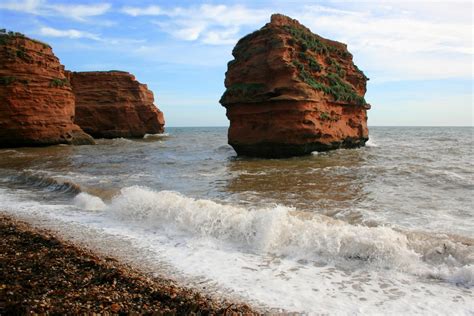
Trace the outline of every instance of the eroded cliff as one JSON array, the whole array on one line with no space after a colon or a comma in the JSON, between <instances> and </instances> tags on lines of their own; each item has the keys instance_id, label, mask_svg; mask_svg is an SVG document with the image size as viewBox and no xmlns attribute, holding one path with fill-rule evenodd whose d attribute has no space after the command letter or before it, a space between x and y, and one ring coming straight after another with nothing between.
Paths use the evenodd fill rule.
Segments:
<instances>
[{"instance_id":1,"label":"eroded cliff","mask_svg":"<svg viewBox=\"0 0 474 316\"><path fill-rule=\"evenodd\" d=\"M367 118L366 112L370 107L364 99L367 77L354 64L345 44L323 38L315 34L295 20L280 14L273 14L270 23L239 40L232 53L235 59L229 62L225 82L226 90L220 101L227 110L227 116L230 122L228 137L229 144L241 155L267 157L285 157L308 154L314 151L323 151L342 147L347 148L363 146L368 139Z\"/></svg>"},{"instance_id":2,"label":"eroded cliff","mask_svg":"<svg viewBox=\"0 0 474 316\"><path fill-rule=\"evenodd\" d=\"M53 53L51 47L44 43L30 39L19 33L2 31L0 33L0 147L39 146L57 144L93 144L93 139L85 133L73 122L75 114L75 101L69 82L65 76L64 67Z\"/></svg>"},{"instance_id":3,"label":"eroded cliff","mask_svg":"<svg viewBox=\"0 0 474 316\"><path fill-rule=\"evenodd\" d=\"M146 85L138 82L130 73L119 71L99 71L95 72L70 72L69 74L76 100L76 113L75 122L85 131L91 135L98 138L133 137L142 137L146 134L152 134L163 133L165 124L163 114L154 104L153 94Z\"/></svg>"}]
</instances>

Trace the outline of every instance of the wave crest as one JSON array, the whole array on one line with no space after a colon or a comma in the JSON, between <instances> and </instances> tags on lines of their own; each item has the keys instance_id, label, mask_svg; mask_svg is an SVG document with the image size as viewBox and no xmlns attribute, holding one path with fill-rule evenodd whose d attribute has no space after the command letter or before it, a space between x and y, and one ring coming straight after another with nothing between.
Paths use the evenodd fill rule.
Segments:
<instances>
[{"instance_id":1,"label":"wave crest","mask_svg":"<svg viewBox=\"0 0 474 316\"><path fill-rule=\"evenodd\" d=\"M51 192L57 192L69 194L78 194L82 191L81 186L69 180L66 180L49 176L45 174L36 172L25 171L17 175L10 177L9 180L15 184L22 185L35 188L44 189Z\"/></svg>"},{"instance_id":2,"label":"wave crest","mask_svg":"<svg viewBox=\"0 0 474 316\"><path fill-rule=\"evenodd\" d=\"M251 210L236 206L220 204L209 200L195 199L183 196L178 193L167 191L156 192L143 187L134 186L122 189L121 194L115 197L108 208L109 212L122 220L138 222L149 225L175 229L204 237L211 237L229 242L248 249L254 252L293 257L300 259L317 260L324 258L330 260L356 260L374 263L387 267L403 267L419 261L421 255L409 248L407 236L388 227L370 227L350 225L344 222L317 215L298 213L295 209L279 205L269 208Z\"/></svg>"}]
</instances>

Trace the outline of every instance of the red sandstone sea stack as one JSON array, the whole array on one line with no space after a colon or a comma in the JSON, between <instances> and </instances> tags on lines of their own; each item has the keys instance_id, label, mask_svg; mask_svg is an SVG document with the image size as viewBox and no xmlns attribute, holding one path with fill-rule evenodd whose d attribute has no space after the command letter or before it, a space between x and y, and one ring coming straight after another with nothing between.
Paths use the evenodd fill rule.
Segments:
<instances>
[{"instance_id":1,"label":"red sandstone sea stack","mask_svg":"<svg viewBox=\"0 0 474 316\"><path fill-rule=\"evenodd\" d=\"M0 147L40 146L64 143L65 144L90 144L94 143L93 139L82 131L80 127L73 123L75 112L75 101L69 82L65 76L64 67L53 53L49 45L30 39L19 33L7 32L3 30L0 34Z\"/></svg>"},{"instance_id":2,"label":"red sandstone sea stack","mask_svg":"<svg viewBox=\"0 0 474 316\"><path fill-rule=\"evenodd\" d=\"M227 110L227 116L230 121L228 140L239 155L280 158L308 154L314 151L323 151L340 148L350 148L363 146L368 139L367 118L366 111L371 107L364 99L367 77L354 64L345 44L323 38L315 34L295 20L281 14L273 14L270 23L239 40L233 51L234 60L229 62L225 82L226 90L220 101Z\"/></svg>"},{"instance_id":3,"label":"red sandstone sea stack","mask_svg":"<svg viewBox=\"0 0 474 316\"><path fill-rule=\"evenodd\" d=\"M153 94L146 85L138 82L130 73L119 71L100 71L96 72L70 72L69 74L76 100L76 113L75 122L85 131L94 137L99 138L132 137L142 137L146 134L152 134L163 133L165 124L163 114L154 104Z\"/></svg>"}]
</instances>

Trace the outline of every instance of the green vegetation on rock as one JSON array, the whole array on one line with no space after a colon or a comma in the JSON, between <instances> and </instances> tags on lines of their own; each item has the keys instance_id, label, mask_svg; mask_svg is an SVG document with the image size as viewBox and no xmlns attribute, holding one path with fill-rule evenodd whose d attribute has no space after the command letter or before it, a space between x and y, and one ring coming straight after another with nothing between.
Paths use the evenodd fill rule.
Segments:
<instances>
[{"instance_id":1,"label":"green vegetation on rock","mask_svg":"<svg viewBox=\"0 0 474 316\"><path fill-rule=\"evenodd\" d=\"M286 31L288 31L301 47L303 52L309 49L315 52L327 54L328 50L326 46L321 42L319 38L302 28L298 28L293 26L283 26Z\"/></svg>"},{"instance_id":2,"label":"green vegetation on rock","mask_svg":"<svg viewBox=\"0 0 474 316\"><path fill-rule=\"evenodd\" d=\"M58 87L69 86L70 84L68 80L67 79L53 78L50 82L50 87Z\"/></svg>"},{"instance_id":3,"label":"green vegetation on rock","mask_svg":"<svg viewBox=\"0 0 474 316\"><path fill-rule=\"evenodd\" d=\"M328 120L330 119L330 115L326 112L322 112L321 114L320 112L320 119L323 120Z\"/></svg>"},{"instance_id":4,"label":"green vegetation on rock","mask_svg":"<svg viewBox=\"0 0 474 316\"><path fill-rule=\"evenodd\" d=\"M331 42L312 33L304 27L285 25L281 28L292 36L287 39L287 44L297 49L293 56L292 64L298 71L299 78L314 89L320 91L338 101L361 105L367 104L365 99L357 94L354 87L345 80L346 74L344 68L337 60L351 59L351 54L340 44ZM240 39L234 48L232 54L236 58L228 63L228 67L235 66L237 61L245 62L256 55L275 48L284 47L285 42L278 32L273 29L264 27ZM265 100L269 96L263 83L237 83L227 88L221 99L221 102L231 99L256 102ZM360 72L366 78L356 66L355 70Z\"/></svg>"},{"instance_id":5,"label":"green vegetation on rock","mask_svg":"<svg viewBox=\"0 0 474 316\"><path fill-rule=\"evenodd\" d=\"M17 57L25 61L27 61L31 60L31 57L28 55L23 47L19 47L21 48L17 49L15 54L16 56Z\"/></svg>"},{"instance_id":6,"label":"green vegetation on rock","mask_svg":"<svg viewBox=\"0 0 474 316\"><path fill-rule=\"evenodd\" d=\"M345 72L337 61L332 59L328 57L327 59L327 63L331 66L328 67L328 71L332 73L336 73L339 77L345 77Z\"/></svg>"},{"instance_id":7,"label":"green vegetation on rock","mask_svg":"<svg viewBox=\"0 0 474 316\"><path fill-rule=\"evenodd\" d=\"M336 101L344 101L361 105L367 104L366 103L365 99L357 94L353 88L353 87L346 83L335 73L328 73L325 77L329 84L330 94L334 97Z\"/></svg>"},{"instance_id":8,"label":"green vegetation on rock","mask_svg":"<svg viewBox=\"0 0 474 316\"><path fill-rule=\"evenodd\" d=\"M344 58L350 57L349 53L331 45L327 45L316 35L306 29L293 26L284 26L284 29L292 35L294 43L298 44L302 48L293 61L293 65L297 68L299 77L306 83L316 90L322 91L326 94L331 95L335 101L342 101L362 105L366 104L365 99L357 94L353 87L343 80L346 74L342 66L335 59L331 57L331 53ZM318 77L313 76L313 73L318 73L322 71L322 67L309 52L316 53L320 55L326 55L325 61L328 66L325 69L326 74Z\"/></svg>"},{"instance_id":9,"label":"green vegetation on rock","mask_svg":"<svg viewBox=\"0 0 474 316\"><path fill-rule=\"evenodd\" d=\"M27 85L29 84L29 80L25 79L21 79L11 76L6 76L4 77L0 77L0 86L7 86L16 82L23 83L21 84Z\"/></svg>"},{"instance_id":10,"label":"green vegetation on rock","mask_svg":"<svg viewBox=\"0 0 474 316\"><path fill-rule=\"evenodd\" d=\"M7 45L10 41L10 39L17 38L22 38L27 39L42 45L44 49L49 48L51 48L51 46L45 43L38 40L29 38L22 33L19 32L9 31L4 28L0 30L0 45Z\"/></svg>"},{"instance_id":11,"label":"green vegetation on rock","mask_svg":"<svg viewBox=\"0 0 474 316\"><path fill-rule=\"evenodd\" d=\"M255 100L257 95L264 93L266 88L265 84L261 83L236 83L227 88L222 97L220 101L221 102L228 98L238 98L242 101Z\"/></svg>"},{"instance_id":12,"label":"green vegetation on rock","mask_svg":"<svg viewBox=\"0 0 474 316\"><path fill-rule=\"evenodd\" d=\"M249 60L252 57L258 54L262 53L266 51L266 48L264 47L255 46L252 46L248 47L242 48L234 52L236 58L240 58L244 60L245 61Z\"/></svg>"},{"instance_id":13,"label":"green vegetation on rock","mask_svg":"<svg viewBox=\"0 0 474 316\"><path fill-rule=\"evenodd\" d=\"M365 74L364 72L357 67L358 66L354 64L354 66L355 70L361 74L367 81L370 80Z\"/></svg>"},{"instance_id":14,"label":"green vegetation on rock","mask_svg":"<svg viewBox=\"0 0 474 316\"><path fill-rule=\"evenodd\" d=\"M321 70L321 65L310 55L305 52L300 52L299 54L299 58L307 62L311 71L318 72L322 71Z\"/></svg>"},{"instance_id":15,"label":"green vegetation on rock","mask_svg":"<svg viewBox=\"0 0 474 316\"><path fill-rule=\"evenodd\" d=\"M340 116L336 114L333 116L326 112L321 112L320 115L320 119L324 121L326 121L337 122L340 118Z\"/></svg>"},{"instance_id":16,"label":"green vegetation on rock","mask_svg":"<svg viewBox=\"0 0 474 316\"><path fill-rule=\"evenodd\" d=\"M320 37L301 27L289 26L287 25L282 27L292 35L292 36L301 47L303 51L310 50L320 54L326 54L333 53L345 58L349 57L351 55L346 51L340 49L331 45L326 45L320 38Z\"/></svg>"},{"instance_id":17,"label":"green vegetation on rock","mask_svg":"<svg viewBox=\"0 0 474 316\"><path fill-rule=\"evenodd\" d=\"M346 83L340 78L338 74L334 73L330 73L322 77L322 82L318 81L305 69L303 64L294 61L293 64L300 70L299 77L306 83L312 87L317 90L322 91L326 94L333 96L336 101L343 101L360 105L366 104L365 99L357 94L353 87Z\"/></svg>"},{"instance_id":18,"label":"green vegetation on rock","mask_svg":"<svg viewBox=\"0 0 474 316\"><path fill-rule=\"evenodd\" d=\"M4 77L0 77L0 85L9 85L15 82L16 80L16 78L11 76L8 76Z\"/></svg>"}]
</instances>

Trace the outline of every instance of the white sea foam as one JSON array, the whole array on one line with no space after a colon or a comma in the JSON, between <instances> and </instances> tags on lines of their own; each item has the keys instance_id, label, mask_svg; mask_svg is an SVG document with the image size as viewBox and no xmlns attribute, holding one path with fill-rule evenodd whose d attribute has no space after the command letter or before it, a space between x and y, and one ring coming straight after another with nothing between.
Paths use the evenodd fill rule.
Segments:
<instances>
[{"instance_id":1,"label":"white sea foam","mask_svg":"<svg viewBox=\"0 0 474 316\"><path fill-rule=\"evenodd\" d=\"M229 243L239 249L262 255L274 255L301 260L322 261L362 266L369 264L376 268L394 269L417 275L436 276L442 279L449 279L453 273L458 273L459 268L474 261L472 246L447 241L443 239L427 239L424 235L420 238L410 235L410 239L403 233L388 227L369 227L349 224L323 216L299 212L292 208L277 205L272 208L252 209L221 204L208 200L193 199L174 192L166 191L155 192L147 188L135 186L122 189L120 194L113 199L107 210L110 215L123 221L139 223L141 225L177 230L197 237L210 238ZM457 280L462 283L462 279L466 274L461 273ZM443 253L439 252L438 247L444 247ZM470 282L469 275L465 282Z\"/></svg>"},{"instance_id":2,"label":"white sea foam","mask_svg":"<svg viewBox=\"0 0 474 316\"><path fill-rule=\"evenodd\" d=\"M465 286L472 287L474 287L474 266L473 264L462 267L455 272L454 273L445 275L445 280L449 281L456 284L461 284Z\"/></svg>"},{"instance_id":3,"label":"white sea foam","mask_svg":"<svg viewBox=\"0 0 474 316\"><path fill-rule=\"evenodd\" d=\"M85 210L95 211L99 211L104 209L106 208L106 204L99 197L91 195L87 193L83 192L80 192L74 199L74 204L78 207Z\"/></svg>"},{"instance_id":4,"label":"white sea foam","mask_svg":"<svg viewBox=\"0 0 474 316\"><path fill-rule=\"evenodd\" d=\"M169 133L160 133L158 134L145 134L143 138L146 139L160 138L169 137Z\"/></svg>"},{"instance_id":5,"label":"white sea foam","mask_svg":"<svg viewBox=\"0 0 474 316\"><path fill-rule=\"evenodd\" d=\"M378 145L371 139L369 139L365 144L366 147L378 147Z\"/></svg>"},{"instance_id":6,"label":"white sea foam","mask_svg":"<svg viewBox=\"0 0 474 316\"><path fill-rule=\"evenodd\" d=\"M70 207L66 205L46 205L18 200L16 193L4 197L0 189L0 209L5 209L12 214L40 218L42 225L61 231L65 236L139 264L155 263L162 267L168 265L194 286L246 298L253 303L296 312L315 313L373 314L378 313L398 314L469 313L472 281L472 265L467 265L454 269L430 267L431 275L435 280L429 280L404 270L429 266L418 252L423 252L422 238L417 239L421 248L411 249L413 237L384 226L371 228L351 225L319 216L313 216L282 206L264 209L251 209L190 198L174 192L164 191L157 192L141 187L130 187L122 190L103 211L72 213L80 204ZM80 198L89 201L94 196L79 194ZM430 240L426 248L440 245ZM411 265L401 262L403 256ZM448 250L435 248L435 253ZM387 269L379 269L380 264ZM431 258L433 264L438 262Z\"/></svg>"},{"instance_id":7,"label":"white sea foam","mask_svg":"<svg viewBox=\"0 0 474 316\"><path fill-rule=\"evenodd\" d=\"M393 266L403 266L419 259L419 255L408 248L406 236L387 227L377 227L373 228L349 225L342 222L315 215L305 218L298 216L294 209L278 205L272 208L252 210L213 202L209 200L197 200L183 196L177 193L167 191L155 192L146 188L134 186L122 189L121 194L114 199L109 207L110 213L128 221L137 221L156 226L173 226L179 230L206 237L211 237L228 241L256 252L306 259L329 258L358 259Z\"/></svg>"}]
</instances>

